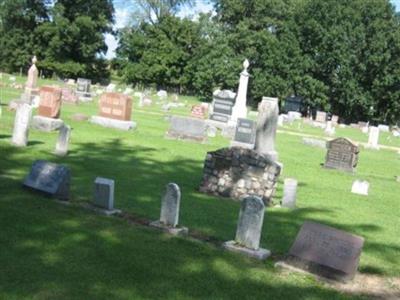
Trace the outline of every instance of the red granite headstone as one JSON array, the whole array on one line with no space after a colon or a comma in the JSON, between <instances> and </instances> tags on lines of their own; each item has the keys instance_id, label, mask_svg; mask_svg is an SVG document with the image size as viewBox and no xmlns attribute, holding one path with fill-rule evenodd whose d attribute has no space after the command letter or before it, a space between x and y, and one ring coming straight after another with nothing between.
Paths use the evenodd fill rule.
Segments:
<instances>
[{"instance_id":1,"label":"red granite headstone","mask_svg":"<svg viewBox=\"0 0 400 300\"><path fill-rule=\"evenodd\" d=\"M103 117L113 119L125 121L131 121L132 104L132 100L129 96L118 93L114 93L110 92L111 93L105 93L100 97L99 106L100 111L99 115Z\"/></svg>"},{"instance_id":2,"label":"red granite headstone","mask_svg":"<svg viewBox=\"0 0 400 300\"><path fill-rule=\"evenodd\" d=\"M45 117L58 119L60 115L61 103L61 89L57 87L53 87L45 86L40 88L40 101L38 109L38 115Z\"/></svg>"}]
</instances>

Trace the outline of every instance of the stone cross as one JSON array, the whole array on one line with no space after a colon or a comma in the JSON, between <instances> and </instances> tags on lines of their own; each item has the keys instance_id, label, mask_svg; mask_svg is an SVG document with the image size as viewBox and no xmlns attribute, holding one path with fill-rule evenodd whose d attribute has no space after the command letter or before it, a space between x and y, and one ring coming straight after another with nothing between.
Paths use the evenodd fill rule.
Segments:
<instances>
[{"instance_id":1,"label":"stone cross","mask_svg":"<svg viewBox=\"0 0 400 300\"><path fill-rule=\"evenodd\" d=\"M22 147L28 146L27 145L28 141L29 129L32 113L32 106L28 104L21 104L17 109L14 124L14 126L12 138L12 143L17 146Z\"/></svg>"},{"instance_id":2,"label":"stone cross","mask_svg":"<svg viewBox=\"0 0 400 300\"><path fill-rule=\"evenodd\" d=\"M235 240L238 244L244 247L256 250L260 249L259 248L261 234L264 216L265 206L263 202L260 197L254 196L250 196L243 199L241 205Z\"/></svg>"},{"instance_id":3,"label":"stone cross","mask_svg":"<svg viewBox=\"0 0 400 300\"><path fill-rule=\"evenodd\" d=\"M379 128L374 126L370 126L369 128L369 132L368 147L375 149L378 149L379 133Z\"/></svg>"},{"instance_id":4,"label":"stone cross","mask_svg":"<svg viewBox=\"0 0 400 300\"><path fill-rule=\"evenodd\" d=\"M257 124L256 139L255 150L260 154L269 156L273 160L277 160L277 153L275 150L275 141L277 126L279 112L278 103L278 98L263 97L261 102L258 107L258 115Z\"/></svg>"},{"instance_id":5,"label":"stone cross","mask_svg":"<svg viewBox=\"0 0 400 300\"><path fill-rule=\"evenodd\" d=\"M295 208L296 204L296 200L297 186L298 184L297 180L290 178L286 178L284 181L284 189L282 203L282 207L291 208Z\"/></svg>"},{"instance_id":6,"label":"stone cross","mask_svg":"<svg viewBox=\"0 0 400 300\"><path fill-rule=\"evenodd\" d=\"M247 116L247 109L246 105L247 99L247 91L249 76L250 76L247 70L249 66L249 61L246 59L243 63L244 68L240 75L240 78L238 90L236 101L232 111L232 115L231 120L234 122L236 122L238 118L246 118Z\"/></svg>"},{"instance_id":7,"label":"stone cross","mask_svg":"<svg viewBox=\"0 0 400 300\"><path fill-rule=\"evenodd\" d=\"M162 198L161 209L160 221L163 225L175 227L178 225L179 219L179 214L181 194L180 189L178 185L174 183L170 183L166 185L166 189L164 194Z\"/></svg>"},{"instance_id":8,"label":"stone cross","mask_svg":"<svg viewBox=\"0 0 400 300\"><path fill-rule=\"evenodd\" d=\"M58 155L63 156L67 155L71 131L71 127L67 125L65 125L60 128L59 133L58 142L57 140L55 152Z\"/></svg>"}]
</instances>

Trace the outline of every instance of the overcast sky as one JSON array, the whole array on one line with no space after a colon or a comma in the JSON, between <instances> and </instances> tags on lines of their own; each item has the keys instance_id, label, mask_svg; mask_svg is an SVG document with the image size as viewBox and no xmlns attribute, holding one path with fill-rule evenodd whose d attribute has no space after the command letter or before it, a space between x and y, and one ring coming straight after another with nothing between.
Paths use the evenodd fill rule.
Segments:
<instances>
[{"instance_id":1,"label":"overcast sky","mask_svg":"<svg viewBox=\"0 0 400 300\"><path fill-rule=\"evenodd\" d=\"M132 11L134 7L133 4L134 1L126 0L113 0L115 9L115 28L121 28L125 26L128 22ZM213 8L211 4L210 4L208 0L194 0L195 6L191 8L185 6L177 16L184 17L189 16L196 17L199 13L204 12L210 12ZM115 49L117 48L118 42L112 35L106 34L106 42L108 46L108 51L106 55L107 58L111 58L115 57ZM396 11L400 11L400 0L390 0L396 6Z\"/></svg>"}]
</instances>

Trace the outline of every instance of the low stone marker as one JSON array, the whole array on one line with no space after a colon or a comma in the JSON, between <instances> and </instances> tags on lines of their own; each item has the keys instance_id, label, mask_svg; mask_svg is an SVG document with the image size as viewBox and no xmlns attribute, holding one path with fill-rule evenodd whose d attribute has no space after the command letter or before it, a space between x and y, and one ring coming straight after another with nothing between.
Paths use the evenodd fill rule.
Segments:
<instances>
[{"instance_id":1,"label":"low stone marker","mask_svg":"<svg viewBox=\"0 0 400 300\"><path fill-rule=\"evenodd\" d=\"M64 127L60 127L58 140L56 144L55 153L60 156L64 156L67 155L68 151L70 137L71 131L71 127L67 125L62 126Z\"/></svg>"},{"instance_id":2,"label":"low stone marker","mask_svg":"<svg viewBox=\"0 0 400 300\"><path fill-rule=\"evenodd\" d=\"M69 200L70 180L70 170L66 166L57 164L42 160L38 160L34 162L28 175L24 180L23 185L26 187L42 192L47 195L55 198L61 200Z\"/></svg>"},{"instance_id":3,"label":"low stone marker","mask_svg":"<svg viewBox=\"0 0 400 300\"><path fill-rule=\"evenodd\" d=\"M354 278L356 272L359 264L359 260L364 242L363 238L322 224L311 222L305 222L299 232L286 260L288 264L312 273L335 280L344 281L348 281Z\"/></svg>"},{"instance_id":4,"label":"low stone marker","mask_svg":"<svg viewBox=\"0 0 400 300\"><path fill-rule=\"evenodd\" d=\"M164 194L161 200L161 207L160 220L151 223L150 226L156 227L174 235L187 235L188 231L187 227L178 227L179 219L179 215L181 194L180 189L178 185L174 183L170 183L166 185L166 189Z\"/></svg>"},{"instance_id":5,"label":"low stone marker","mask_svg":"<svg viewBox=\"0 0 400 300\"><path fill-rule=\"evenodd\" d=\"M313 138L303 137L302 140L303 144L314 147L323 148L321 149L326 149L326 144L328 143L324 140L317 139Z\"/></svg>"},{"instance_id":6,"label":"low stone marker","mask_svg":"<svg viewBox=\"0 0 400 300\"><path fill-rule=\"evenodd\" d=\"M282 202L282 207L291 208L295 208L296 206L296 199L297 187L298 183L296 179L288 178L287 177L284 181L284 188Z\"/></svg>"},{"instance_id":7,"label":"low stone marker","mask_svg":"<svg viewBox=\"0 0 400 300\"><path fill-rule=\"evenodd\" d=\"M253 149L254 147L256 135L256 125L254 121L246 119L239 118L237 123L235 135L233 140L230 145L232 147L241 147L249 149Z\"/></svg>"},{"instance_id":8,"label":"low stone marker","mask_svg":"<svg viewBox=\"0 0 400 300\"><path fill-rule=\"evenodd\" d=\"M191 118L176 116L172 116L170 120L170 127L166 135L169 138L198 141L199 142L203 142L207 139L207 135L206 131L207 127L205 121L200 119Z\"/></svg>"},{"instance_id":9,"label":"low stone marker","mask_svg":"<svg viewBox=\"0 0 400 300\"><path fill-rule=\"evenodd\" d=\"M354 143L350 140L346 138L339 138L332 140L327 143L327 148L328 150L326 156L325 164L325 168L329 168L336 169L349 172L354 172L358 162L359 149L358 145Z\"/></svg>"},{"instance_id":10,"label":"low stone marker","mask_svg":"<svg viewBox=\"0 0 400 300\"><path fill-rule=\"evenodd\" d=\"M95 210L106 215L111 215L120 213L121 211L117 209L114 209L114 189L115 185L114 180L100 177L96 177L94 184L94 192L93 205L99 209L95 209Z\"/></svg>"},{"instance_id":11,"label":"low stone marker","mask_svg":"<svg viewBox=\"0 0 400 300\"><path fill-rule=\"evenodd\" d=\"M363 195L367 196L368 194L369 187L369 183L366 181L359 180L355 180L352 185L352 187L351 192L355 194Z\"/></svg>"},{"instance_id":12,"label":"low stone marker","mask_svg":"<svg viewBox=\"0 0 400 300\"><path fill-rule=\"evenodd\" d=\"M32 106L28 104L21 104L23 105L19 106L16 112L14 123L14 126L12 138L12 144L19 147L23 147L27 146L29 133L29 129L32 113Z\"/></svg>"},{"instance_id":13,"label":"low stone marker","mask_svg":"<svg viewBox=\"0 0 400 300\"><path fill-rule=\"evenodd\" d=\"M256 196L248 196L242 200L239 216L235 240L226 242L223 244L224 248L230 251L237 252L256 259L263 260L270 256L271 252L268 250L259 247L262 230L265 208L265 206L261 198Z\"/></svg>"}]
</instances>

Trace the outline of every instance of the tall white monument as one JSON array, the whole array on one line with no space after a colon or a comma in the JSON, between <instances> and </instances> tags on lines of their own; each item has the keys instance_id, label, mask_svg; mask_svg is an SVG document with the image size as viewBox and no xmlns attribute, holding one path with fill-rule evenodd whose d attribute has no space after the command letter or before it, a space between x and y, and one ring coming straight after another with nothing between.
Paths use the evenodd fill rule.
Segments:
<instances>
[{"instance_id":1,"label":"tall white monument","mask_svg":"<svg viewBox=\"0 0 400 300\"><path fill-rule=\"evenodd\" d=\"M246 105L247 99L247 90L249 77L250 75L247 70L249 66L249 61L246 59L243 63L244 68L240 75L240 79L239 84L236 101L232 111L232 114L231 121L236 123L239 117L240 118L247 118L247 109Z\"/></svg>"},{"instance_id":2,"label":"tall white monument","mask_svg":"<svg viewBox=\"0 0 400 300\"><path fill-rule=\"evenodd\" d=\"M35 55L32 59L32 64L28 72L28 78L25 87L24 93L21 97L22 101L28 104L31 104L33 99L39 94L39 90L37 87L37 83L39 72L36 66L37 59Z\"/></svg>"}]
</instances>

